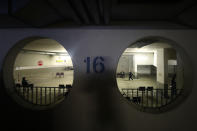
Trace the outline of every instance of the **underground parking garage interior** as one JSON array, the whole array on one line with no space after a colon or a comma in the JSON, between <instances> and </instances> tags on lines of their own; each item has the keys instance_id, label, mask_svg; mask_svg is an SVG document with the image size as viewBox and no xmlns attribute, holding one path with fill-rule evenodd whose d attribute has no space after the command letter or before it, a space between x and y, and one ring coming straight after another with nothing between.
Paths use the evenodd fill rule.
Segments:
<instances>
[{"instance_id":1,"label":"underground parking garage interior","mask_svg":"<svg viewBox=\"0 0 197 131\"><path fill-rule=\"evenodd\" d=\"M13 77L15 85L14 89L17 94L23 99L31 104L40 106L40 108L56 104L57 103L64 99L64 96L68 95L69 92L72 86L73 78L73 68L72 61L70 56L64 47L54 40L45 38L40 39L35 39L29 43L25 43L25 47L21 48L16 57L14 64L13 73Z\"/></svg>"},{"instance_id":2,"label":"underground parking garage interior","mask_svg":"<svg viewBox=\"0 0 197 131\"><path fill-rule=\"evenodd\" d=\"M181 131L190 130L197 130L195 124L197 120L196 88L197 84L196 75L196 43L197 39L196 22L197 2L194 0L177 0L173 1L167 0L151 0L147 1L143 0L23 0L19 1L13 0L0 0L0 59L1 77L0 97L1 113L0 117L3 121L0 125L7 130L29 130L38 131L42 130L55 131L72 131L76 130L97 131L129 131L133 130L142 131L156 131L177 130Z\"/></svg>"},{"instance_id":3,"label":"underground parking garage interior","mask_svg":"<svg viewBox=\"0 0 197 131\"><path fill-rule=\"evenodd\" d=\"M153 111L158 111L158 110L162 111L162 108L165 107L177 99L177 97L181 96L184 90L183 86L184 80L184 69L180 55L176 49L177 49L173 42L168 41L157 38L152 37L148 38L142 39L130 45L123 53L119 59L117 70L117 79L118 87L121 93L126 99L134 104L139 106L141 110L146 111L146 110Z\"/></svg>"}]
</instances>

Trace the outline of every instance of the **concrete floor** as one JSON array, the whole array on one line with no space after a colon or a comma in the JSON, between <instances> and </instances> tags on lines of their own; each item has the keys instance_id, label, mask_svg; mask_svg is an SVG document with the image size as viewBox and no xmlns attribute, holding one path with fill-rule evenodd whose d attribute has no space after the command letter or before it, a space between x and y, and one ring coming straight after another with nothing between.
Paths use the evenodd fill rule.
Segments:
<instances>
[{"instance_id":1,"label":"concrete floor","mask_svg":"<svg viewBox=\"0 0 197 131\"><path fill-rule=\"evenodd\" d=\"M138 77L138 79L129 80L129 79L128 77L122 78L117 78L118 87L121 91L122 88L132 88L136 89L141 86L146 86L144 87L153 86L155 88L157 88L156 77L157 76L140 76L142 77Z\"/></svg>"},{"instance_id":2,"label":"concrete floor","mask_svg":"<svg viewBox=\"0 0 197 131\"><path fill-rule=\"evenodd\" d=\"M14 74L15 83L21 83L22 77L27 77L25 78L29 81L27 82L34 84L34 87L58 87L60 83L61 84L65 84L63 85L70 84L72 85L73 81L73 70L64 70L64 68L45 68L43 69L39 69L25 70L15 71ZM56 73L58 72L62 72L64 73L64 77L56 77Z\"/></svg>"},{"instance_id":3,"label":"concrete floor","mask_svg":"<svg viewBox=\"0 0 197 131\"><path fill-rule=\"evenodd\" d=\"M21 83L22 77L26 77L29 83L34 84L34 86L33 90L30 88L25 88L21 87L16 90L19 95L27 101L33 104L42 105L49 105L57 102L64 99L64 95L67 91L67 89L65 89L59 88L60 83L61 84L65 85L70 84L72 85L73 81L73 70L65 70L65 68L45 68L43 69L22 70L20 70L14 71L14 75L15 83ZM139 76L138 79L130 80L129 81L128 77L122 78L117 78L117 81L119 89L122 94L124 94L122 90L123 89L127 88L131 89L137 89L138 87L142 86L146 87L151 86L155 89L157 89L157 87L156 76ZM160 105L161 106L163 104L161 100L163 99L164 101L164 97L160 95L160 96L156 96L156 92L153 92L153 100L152 99L152 98L149 99L150 95L151 96L151 92L148 92L148 96L146 92L143 94L144 96L143 101L147 101L150 106L156 106L156 104ZM58 72L63 72L65 77L61 76L63 77L56 76L57 71ZM135 90L133 94L132 95L130 91L129 97L137 96L136 95L136 90ZM139 92L138 96L142 96L142 93L143 92ZM153 101L153 104L154 105L150 105L150 103ZM169 85L170 83L171 77L170 79L169 77ZM158 101L155 99L158 97ZM169 95L170 97L170 93L169 91ZM142 106L146 106L148 105L144 105Z\"/></svg>"},{"instance_id":4,"label":"concrete floor","mask_svg":"<svg viewBox=\"0 0 197 131\"><path fill-rule=\"evenodd\" d=\"M22 98L31 103L39 105L47 105L55 103L63 99L64 99L64 95L67 91L67 89L63 89L59 88L59 85L72 85L73 81L73 70L66 70L63 68L45 68L43 69L39 69L25 70L15 71L14 74L15 83L21 83L22 77L27 77L25 78L29 81L28 82L34 85L33 90L29 87L30 88L26 88L20 87L22 88L17 88L17 92ZM64 74L65 75L60 77L55 74L58 72L63 72Z\"/></svg>"}]
</instances>

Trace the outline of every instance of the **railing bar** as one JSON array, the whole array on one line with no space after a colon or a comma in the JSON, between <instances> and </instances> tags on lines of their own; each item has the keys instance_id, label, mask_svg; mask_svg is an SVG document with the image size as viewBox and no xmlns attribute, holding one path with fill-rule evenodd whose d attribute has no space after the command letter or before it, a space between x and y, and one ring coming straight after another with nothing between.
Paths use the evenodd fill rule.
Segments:
<instances>
[{"instance_id":1,"label":"railing bar","mask_svg":"<svg viewBox=\"0 0 197 131\"><path fill-rule=\"evenodd\" d=\"M127 97L129 97L129 90L127 90Z\"/></svg>"},{"instance_id":2,"label":"railing bar","mask_svg":"<svg viewBox=\"0 0 197 131\"><path fill-rule=\"evenodd\" d=\"M29 88L27 88L27 101L29 101Z\"/></svg>"},{"instance_id":3,"label":"railing bar","mask_svg":"<svg viewBox=\"0 0 197 131\"><path fill-rule=\"evenodd\" d=\"M25 87L23 87L23 97L25 97Z\"/></svg>"},{"instance_id":4,"label":"railing bar","mask_svg":"<svg viewBox=\"0 0 197 131\"><path fill-rule=\"evenodd\" d=\"M42 106L42 88L40 88L40 103Z\"/></svg>"},{"instance_id":5,"label":"railing bar","mask_svg":"<svg viewBox=\"0 0 197 131\"><path fill-rule=\"evenodd\" d=\"M51 104L51 88L49 88L49 97L50 95L49 99L50 103L48 104Z\"/></svg>"},{"instance_id":6,"label":"railing bar","mask_svg":"<svg viewBox=\"0 0 197 131\"><path fill-rule=\"evenodd\" d=\"M20 88L20 86L17 87L16 85L15 88L16 92L19 96L19 91L18 91Z\"/></svg>"},{"instance_id":7,"label":"railing bar","mask_svg":"<svg viewBox=\"0 0 197 131\"><path fill-rule=\"evenodd\" d=\"M32 89L31 98L32 104L33 102L33 96L34 92L33 94L34 87Z\"/></svg>"},{"instance_id":8,"label":"railing bar","mask_svg":"<svg viewBox=\"0 0 197 131\"><path fill-rule=\"evenodd\" d=\"M45 86L45 106L47 103L47 88Z\"/></svg>"},{"instance_id":9,"label":"railing bar","mask_svg":"<svg viewBox=\"0 0 197 131\"><path fill-rule=\"evenodd\" d=\"M138 96L138 88L137 90L137 98Z\"/></svg>"},{"instance_id":10,"label":"railing bar","mask_svg":"<svg viewBox=\"0 0 197 131\"><path fill-rule=\"evenodd\" d=\"M62 94L64 97L64 87L62 90Z\"/></svg>"},{"instance_id":11,"label":"railing bar","mask_svg":"<svg viewBox=\"0 0 197 131\"><path fill-rule=\"evenodd\" d=\"M54 89L54 104L55 102L56 93L55 88Z\"/></svg>"},{"instance_id":12,"label":"railing bar","mask_svg":"<svg viewBox=\"0 0 197 131\"><path fill-rule=\"evenodd\" d=\"M38 87L36 87L36 104L38 104Z\"/></svg>"},{"instance_id":13,"label":"railing bar","mask_svg":"<svg viewBox=\"0 0 197 131\"><path fill-rule=\"evenodd\" d=\"M151 105L153 108L153 90L151 90Z\"/></svg>"},{"instance_id":14,"label":"railing bar","mask_svg":"<svg viewBox=\"0 0 197 131\"><path fill-rule=\"evenodd\" d=\"M148 99L148 90L146 90L147 96L147 104L146 102L147 108L149 106Z\"/></svg>"},{"instance_id":15,"label":"railing bar","mask_svg":"<svg viewBox=\"0 0 197 131\"><path fill-rule=\"evenodd\" d=\"M171 95L171 102L173 99L173 93L175 93L171 90L170 89L171 93L170 91Z\"/></svg>"},{"instance_id":16,"label":"railing bar","mask_svg":"<svg viewBox=\"0 0 197 131\"><path fill-rule=\"evenodd\" d=\"M130 88L131 89L122 89L124 93L126 93L127 98L128 96L132 97L132 101L134 96L135 98L136 96L137 104L138 104L143 107L147 107L154 108L162 107L166 105L170 102L174 100L177 96L181 95L182 91L182 89L174 89L176 90L168 89L150 89L152 90L145 89L145 91L142 90L142 91L138 89L134 89ZM171 93L171 97L170 95Z\"/></svg>"},{"instance_id":17,"label":"railing bar","mask_svg":"<svg viewBox=\"0 0 197 131\"><path fill-rule=\"evenodd\" d=\"M156 89L156 108L158 105L158 89Z\"/></svg>"},{"instance_id":18,"label":"railing bar","mask_svg":"<svg viewBox=\"0 0 197 131\"><path fill-rule=\"evenodd\" d=\"M168 103L168 98L165 97L166 101L166 106Z\"/></svg>"},{"instance_id":19,"label":"railing bar","mask_svg":"<svg viewBox=\"0 0 197 131\"><path fill-rule=\"evenodd\" d=\"M137 103L140 104L139 102L138 93L138 88L137 90Z\"/></svg>"},{"instance_id":20,"label":"railing bar","mask_svg":"<svg viewBox=\"0 0 197 131\"><path fill-rule=\"evenodd\" d=\"M161 106L163 106L163 90L161 90Z\"/></svg>"},{"instance_id":21,"label":"railing bar","mask_svg":"<svg viewBox=\"0 0 197 131\"><path fill-rule=\"evenodd\" d=\"M60 95L60 88L58 88L58 98Z\"/></svg>"},{"instance_id":22,"label":"railing bar","mask_svg":"<svg viewBox=\"0 0 197 131\"><path fill-rule=\"evenodd\" d=\"M143 103L144 95L144 91L142 91L142 104L141 102L142 106L143 108Z\"/></svg>"}]
</instances>

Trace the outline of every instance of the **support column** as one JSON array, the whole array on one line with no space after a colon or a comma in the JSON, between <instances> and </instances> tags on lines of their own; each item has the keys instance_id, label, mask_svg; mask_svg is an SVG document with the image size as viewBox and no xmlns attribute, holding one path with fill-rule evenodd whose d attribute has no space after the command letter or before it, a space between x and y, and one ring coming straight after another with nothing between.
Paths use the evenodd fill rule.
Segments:
<instances>
[{"instance_id":1,"label":"support column","mask_svg":"<svg viewBox=\"0 0 197 131\"><path fill-rule=\"evenodd\" d=\"M138 79L137 66L136 57L134 55L133 62L133 67L135 78Z\"/></svg>"},{"instance_id":2,"label":"support column","mask_svg":"<svg viewBox=\"0 0 197 131\"><path fill-rule=\"evenodd\" d=\"M164 89L168 89L168 62L167 49L157 49L157 78L158 88Z\"/></svg>"},{"instance_id":3,"label":"support column","mask_svg":"<svg viewBox=\"0 0 197 131\"><path fill-rule=\"evenodd\" d=\"M128 59L129 65L129 72L134 72L133 65L134 62L133 55L129 55L128 57L129 61Z\"/></svg>"},{"instance_id":4,"label":"support column","mask_svg":"<svg viewBox=\"0 0 197 131\"><path fill-rule=\"evenodd\" d=\"M176 88L178 89L182 89L183 87L184 81L183 77L184 79L184 73L183 64L180 58L180 56L178 56L177 59L177 71L176 69L177 76L176 81L177 85Z\"/></svg>"}]
</instances>

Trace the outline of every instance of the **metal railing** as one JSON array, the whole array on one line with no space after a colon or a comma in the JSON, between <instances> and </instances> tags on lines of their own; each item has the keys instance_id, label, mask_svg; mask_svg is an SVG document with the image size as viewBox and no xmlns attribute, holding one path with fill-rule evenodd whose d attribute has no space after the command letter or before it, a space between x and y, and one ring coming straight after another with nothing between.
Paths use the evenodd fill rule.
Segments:
<instances>
[{"instance_id":1,"label":"metal railing","mask_svg":"<svg viewBox=\"0 0 197 131\"><path fill-rule=\"evenodd\" d=\"M65 96L69 93L69 89L63 86L55 87L24 87L19 84L15 86L15 89L18 95L22 97L26 101L36 105L45 106L53 104L60 101L64 99Z\"/></svg>"},{"instance_id":2,"label":"metal railing","mask_svg":"<svg viewBox=\"0 0 197 131\"><path fill-rule=\"evenodd\" d=\"M140 87L136 89L128 88L122 88L122 90L121 92L124 97L130 101L134 103L143 107L152 108L156 108L165 106L170 103L174 100L179 96L182 94L182 89L153 89L153 87L146 87L148 88L142 87Z\"/></svg>"}]
</instances>

